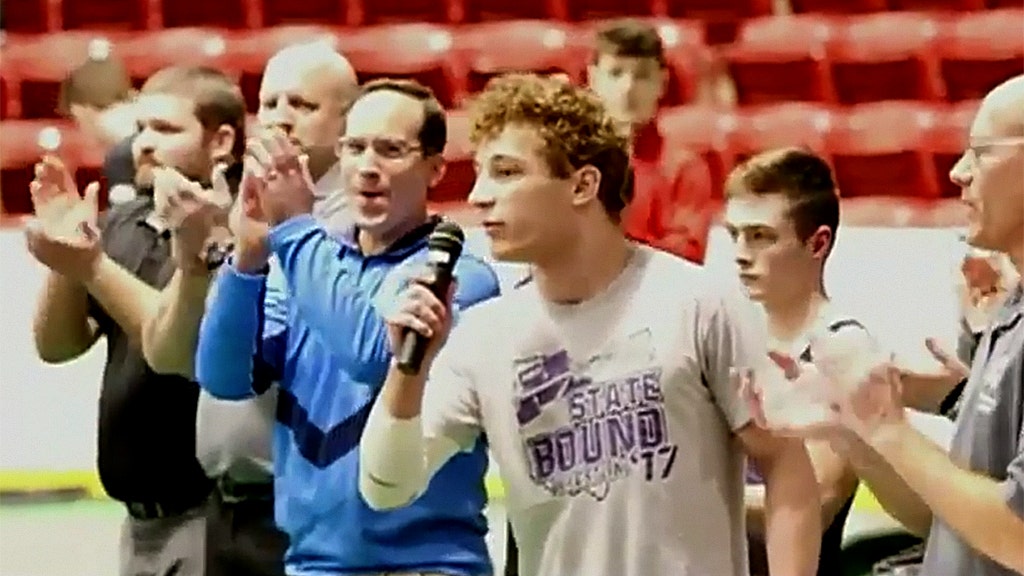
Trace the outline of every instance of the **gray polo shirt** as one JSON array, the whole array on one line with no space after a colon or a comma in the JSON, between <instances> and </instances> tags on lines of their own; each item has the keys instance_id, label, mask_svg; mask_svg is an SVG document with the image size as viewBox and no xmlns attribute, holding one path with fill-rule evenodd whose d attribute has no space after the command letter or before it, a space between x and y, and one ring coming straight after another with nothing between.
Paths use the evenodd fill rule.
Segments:
<instances>
[{"instance_id":1,"label":"gray polo shirt","mask_svg":"<svg viewBox=\"0 0 1024 576\"><path fill-rule=\"evenodd\" d=\"M978 345L951 448L951 456L971 469L1001 482L1006 505L1024 520L1024 288L1018 286L1014 294L1009 297ZM922 573L928 576L1015 576L1015 572L1002 567L974 550L939 519L935 517L931 529Z\"/></svg>"}]
</instances>

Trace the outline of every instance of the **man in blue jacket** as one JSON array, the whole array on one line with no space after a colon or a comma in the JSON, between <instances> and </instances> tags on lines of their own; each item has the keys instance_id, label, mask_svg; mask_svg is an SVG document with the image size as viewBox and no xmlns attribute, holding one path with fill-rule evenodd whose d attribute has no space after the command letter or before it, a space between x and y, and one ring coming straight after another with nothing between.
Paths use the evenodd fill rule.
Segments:
<instances>
[{"instance_id":1,"label":"man in blue jacket","mask_svg":"<svg viewBox=\"0 0 1024 576\"><path fill-rule=\"evenodd\" d=\"M412 81L378 80L365 85L351 107L338 149L344 190L355 227L341 239L327 234L311 215L313 196L305 161L283 134L250 141L240 212L234 220L237 249L217 278L202 325L196 360L197 379L214 397L244 399L276 379L281 383L274 446L276 521L291 539L285 565L289 576L365 575L385 573L479 576L493 572L486 545L485 493L482 479L488 463L485 444L454 459L442 470L423 499L401 511L375 512L365 504L358 492L358 443L370 410L392 360L385 323L374 301L406 280L426 259L426 240L438 220L427 213L427 190L442 177L446 127L445 113L429 90ZM466 254L457 265L457 305L464 308L498 294L498 281L489 266Z\"/></svg>"}]
</instances>

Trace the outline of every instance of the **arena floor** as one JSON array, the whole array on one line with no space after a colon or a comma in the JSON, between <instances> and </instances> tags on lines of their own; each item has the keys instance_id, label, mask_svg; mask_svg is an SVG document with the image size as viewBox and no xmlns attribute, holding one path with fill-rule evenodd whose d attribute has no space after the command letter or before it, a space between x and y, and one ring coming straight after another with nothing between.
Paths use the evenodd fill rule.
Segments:
<instances>
[{"instance_id":1,"label":"arena floor","mask_svg":"<svg viewBox=\"0 0 1024 576\"><path fill-rule=\"evenodd\" d=\"M116 576L118 571L117 560L117 545L123 510L118 504L108 501L82 500L84 501L42 504L12 504L0 505L0 576ZM851 514L847 529L848 538L852 535L886 532L892 529L894 521L876 511L864 511ZM491 528L488 541L499 574L504 564L505 511L501 504L497 503L488 510Z\"/></svg>"},{"instance_id":2,"label":"arena floor","mask_svg":"<svg viewBox=\"0 0 1024 576\"><path fill-rule=\"evenodd\" d=\"M117 544L124 509L111 501L81 501L68 503L0 505L0 576L116 576L118 572ZM488 511L492 529L488 538L495 561L502 568L504 559L504 511L502 506L496 505Z\"/></svg>"}]
</instances>

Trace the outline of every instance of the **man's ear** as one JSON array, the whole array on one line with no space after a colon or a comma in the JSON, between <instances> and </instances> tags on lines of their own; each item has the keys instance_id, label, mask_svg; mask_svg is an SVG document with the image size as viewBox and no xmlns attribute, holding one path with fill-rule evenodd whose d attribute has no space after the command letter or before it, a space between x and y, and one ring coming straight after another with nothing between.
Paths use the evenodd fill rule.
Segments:
<instances>
[{"instance_id":1,"label":"man's ear","mask_svg":"<svg viewBox=\"0 0 1024 576\"><path fill-rule=\"evenodd\" d=\"M576 182L573 194L573 205L581 207L597 199L601 183L601 173L597 168L591 165L587 165L578 169L574 177Z\"/></svg>"},{"instance_id":2,"label":"man's ear","mask_svg":"<svg viewBox=\"0 0 1024 576\"><path fill-rule=\"evenodd\" d=\"M814 256L824 259L830 253L834 239L832 231L826 226L822 225L817 228L812 234L808 240L808 244Z\"/></svg>"},{"instance_id":3,"label":"man's ear","mask_svg":"<svg viewBox=\"0 0 1024 576\"><path fill-rule=\"evenodd\" d=\"M211 136L210 145L210 152L211 160L218 162L232 157L236 136L236 130L231 126L227 124L221 124Z\"/></svg>"},{"instance_id":4,"label":"man's ear","mask_svg":"<svg viewBox=\"0 0 1024 576\"><path fill-rule=\"evenodd\" d=\"M427 159L429 174L428 187L432 188L438 185L443 178L446 172L446 165L443 154L435 154L434 156Z\"/></svg>"}]
</instances>

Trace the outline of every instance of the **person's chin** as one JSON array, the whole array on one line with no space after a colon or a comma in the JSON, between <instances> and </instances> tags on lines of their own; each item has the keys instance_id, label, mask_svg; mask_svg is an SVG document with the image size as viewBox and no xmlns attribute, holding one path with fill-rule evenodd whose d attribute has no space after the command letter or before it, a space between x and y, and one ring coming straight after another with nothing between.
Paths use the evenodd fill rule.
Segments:
<instances>
[{"instance_id":1,"label":"person's chin","mask_svg":"<svg viewBox=\"0 0 1024 576\"><path fill-rule=\"evenodd\" d=\"M525 253L503 239L490 239L490 252L493 259L497 261L508 263L528 263L530 260Z\"/></svg>"}]
</instances>

